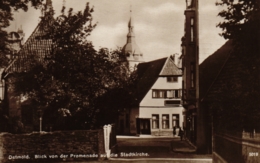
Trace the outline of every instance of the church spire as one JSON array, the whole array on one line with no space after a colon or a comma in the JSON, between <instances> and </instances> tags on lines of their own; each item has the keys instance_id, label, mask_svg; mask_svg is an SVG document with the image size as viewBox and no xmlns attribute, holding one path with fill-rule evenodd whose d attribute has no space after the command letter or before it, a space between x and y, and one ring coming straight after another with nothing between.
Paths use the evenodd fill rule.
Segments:
<instances>
[{"instance_id":1,"label":"church spire","mask_svg":"<svg viewBox=\"0 0 260 163\"><path fill-rule=\"evenodd\" d=\"M63 0L63 7L67 6L66 5L66 0Z\"/></svg>"},{"instance_id":2,"label":"church spire","mask_svg":"<svg viewBox=\"0 0 260 163\"><path fill-rule=\"evenodd\" d=\"M134 28L132 14L132 10L130 7L130 18L128 24L128 31L129 29L127 36L127 41L123 48L123 52L127 57L127 59L129 63L130 67L135 67L139 62L143 62L143 55L140 50L135 41Z\"/></svg>"},{"instance_id":3,"label":"church spire","mask_svg":"<svg viewBox=\"0 0 260 163\"><path fill-rule=\"evenodd\" d=\"M129 29L132 25L132 6L130 6L130 19L128 25Z\"/></svg>"},{"instance_id":4,"label":"church spire","mask_svg":"<svg viewBox=\"0 0 260 163\"><path fill-rule=\"evenodd\" d=\"M134 29L133 23L132 12L131 5L130 8L130 18L128 24L129 31L127 37L127 43L130 43L135 41L134 38L135 40L134 36L135 37L133 29Z\"/></svg>"}]
</instances>

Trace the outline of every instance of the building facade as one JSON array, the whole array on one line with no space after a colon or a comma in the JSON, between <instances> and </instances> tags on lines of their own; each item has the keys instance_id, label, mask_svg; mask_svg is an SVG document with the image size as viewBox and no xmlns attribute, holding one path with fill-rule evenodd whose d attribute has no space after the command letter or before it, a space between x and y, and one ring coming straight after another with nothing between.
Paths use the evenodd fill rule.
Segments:
<instances>
[{"instance_id":1,"label":"building facade","mask_svg":"<svg viewBox=\"0 0 260 163\"><path fill-rule=\"evenodd\" d=\"M181 104L182 91L182 71L176 66L172 57L168 57L149 62L141 63L137 66L138 80L136 96L137 100L137 105L130 110L129 116L130 126L129 124L131 134L144 135L156 135L160 136L165 135L173 135L173 128L183 127L183 108Z\"/></svg>"},{"instance_id":2,"label":"building facade","mask_svg":"<svg viewBox=\"0 0 260 163\"><path fill-rule=\"evenodd\" d=\"M180 58L182 59L183 79L183 96L182 101L183 99L183 105L185 108L185 119L184 125L186 132L186 136L193 144L197 146L198 152L204 149L206 145L205 126L205 115L203 110L199 106L199 23L198 0L190 0L185 2L187 3L185 13L184 11L185 18L184 35L182 39L182 54Z\"/></svg>"}]
</instances>

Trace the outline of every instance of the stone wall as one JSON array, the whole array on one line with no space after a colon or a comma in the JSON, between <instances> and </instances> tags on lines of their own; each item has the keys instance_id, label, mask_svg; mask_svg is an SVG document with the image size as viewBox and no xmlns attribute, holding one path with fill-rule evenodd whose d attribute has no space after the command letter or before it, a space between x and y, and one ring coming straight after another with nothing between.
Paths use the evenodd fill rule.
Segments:
<instances>
[{"instance_id":1,"label":"stone wall","mask_svg":"<svg viewBox=\"0 0 260 163\"><path fill-rule=\"evenodd\" d=\"M101 130L79 131L64 131L45 133L18 134L4 133L0 134L0 162L47 162L63 160L63 161L90 160L100 160L104 159L105 155L104 146L104 136L102 128Z\"/></svg>"},{"instance_id":2,"label":"stone wall","mask_svg":"<svg viewBox=\"0 0 260 163\"><path fill-rule=\"evenodd\" d=\"M260 162L260 141L259 137L255 136L254 135L249 137L245 136L245 133L239 134L241 135L240 137L229 134L225 134L221 133L223 134L216 134L214 135L213 156L213 162L219 163L234 162L245 163L249 162L252 163L256 163Z\"/></svg>"}]
</instances>

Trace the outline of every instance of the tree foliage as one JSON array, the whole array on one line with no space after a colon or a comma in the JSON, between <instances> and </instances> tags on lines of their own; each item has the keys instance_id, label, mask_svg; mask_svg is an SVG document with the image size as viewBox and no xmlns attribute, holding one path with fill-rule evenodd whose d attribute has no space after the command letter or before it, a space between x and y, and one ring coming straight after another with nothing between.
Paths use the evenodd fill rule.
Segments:
<instances>
[{"instance_id":1,"label":"tree foliage","mask_svg":"<svg viewBox=\"0 0 260 163\"><path fill-rule=\"evenodd\" d=\"M260 38L260 31L258 27L260 26L260 1L258 0L220 0L222 1L215 4L223 7L226 8L217 14L225 20L217 25L220 29L221 27L223 31L220 35L224 37L226 39L233 39L238 52L245 53L243 52L255 53L259 50L259 46Z\"/></svg>"},{"instance_id":2,"label":"tree foliage","mask_svg":"<svg viewBox=\"0 0 260 163\"><path fill-rule=\"evenodd\" d=\"M27 11L29 2L31 2L31 5L35 7L36 8L40 8L38 7L42 6L42 1L44 0L1 0L0 3L0 26L0 67L3 67L7 65L8 64L8 60L5 56L9 51L8 47L6 46L7 36L6 28L11 25L10 24L10 23L13 19L13 12L16 10L23 9L21 10Z\"/></svg>"},{"instance_id":3,"label":"tree foliage","mask_svg":"<svg viewBox=\"0 0 260 163\"><path fill-rule=\"evenodd\" d=\"M260 132L260 125L257 123L260 115L260 103L258 99L260 95L260 83L259 85L260 77L260 60L259 56L260 52L259 50L260 40L260 31L259 27L260 23L260 0L222 0L216 4L226 8L218 14L225 20L216 25L224 30L221 34L225 39L233 39L233 48L231 52L231 55L227 64L233 64L230 66L225 65L230 68L229 73L229 80L223 81L221 86L218 91L221 92L221 96L218 96L215 100L215 105L217 109L214 110L215 120L219 121L219 128L225 128L229 130L240 131L244 130L252 132L254 129Z\"/></svg>"},{"instance_id":4,"label":"tree foliage","mask_svg":"<svg viewBox=\"0 0 260 163\"><path fill-rule=\"evenodd\" d=\"M217 2L216 5L222 6L226 8L217 14L224 19L224 21L219 23L217 26L223 29L222 36L227 39L231 39L235 38L239 36L238 34L242 32L240 31L247 30L247 25L252 22L256 23L258 21L259 17L259 1L257 0L221 0L221 2Z\"/></svg>"},{"instance_id":5,"label":"tree foliage","mask_svg":"<svg viewBox=\"0 0 260 163\"><path fill-rule=\"evenodd\" d=\"M130 76L127 62L120 49L111 51L105 48L96 51L88 38L96 24L92 24L92 15L93 9L87 4L83 12L80 11L76 13L71 8L66 15L64 7L62 13L53 21L47 31L45 38L53 40L53 47L51 55L47 57L45 62L40 62L34 61L29 71L18 74L16 85L16 91L27 95L29 100L39 109L44 111L43 119L45 125L50 125L57 129L86 129L98 127L98 118L102 119L101 114L110 104L111 95L114 97L119 95L122 96L129 95L128 91L123 91L119 94L112 94L116 90L124 90L134 80L129 80ZM115 107L111 106L110 111L117 110L125 106ZM114 102L119 102L114 98Z\"/></svg>"}]
</instances>

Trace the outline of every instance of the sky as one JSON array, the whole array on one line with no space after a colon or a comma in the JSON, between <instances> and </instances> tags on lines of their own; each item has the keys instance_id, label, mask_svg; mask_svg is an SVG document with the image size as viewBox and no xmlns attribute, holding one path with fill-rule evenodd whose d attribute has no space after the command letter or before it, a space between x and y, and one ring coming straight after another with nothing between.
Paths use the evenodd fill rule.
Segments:
<instances>
[{"instance_id":1,"label":"sky","mask_svg":"<svg viewBox=\"0 0 260 163\"><path fill-rule=\"evenodd\" d=\"M93 23L97 23L97 27L93 31L88 39L92 42L96 50L105 47L113 50L122 47L126 44L126 36L128 32L128 23L131 14L133 20L134 30L136 42L143 54L145 61L149 61L169 56L173 54L180 55L181 51L180 52L181 39L184 34L184 23L185 19L184 15L184 11L186 7L186 0L64 0L52 0L53 5L56 15L59 15L63 4L65 4L67 9L72 8L75 12L79 11L83 11L87 2L94 7L93 19ZM216 16L221 9L222 8L215 6L216 0L199 0L199 39L200 43L199 60L200 63L224 44L226 40L219 36L221 29L216 27L216 26L222 19ZM14 18L15 18L8 30L10 31L14 31L22 27L25 34L25 40L29 37L37 25L40 19L41 11L30 7L27 12L19 11L14 13ZM130 7L132 11L130 15Z\"/></svg>"}]
</instances>

